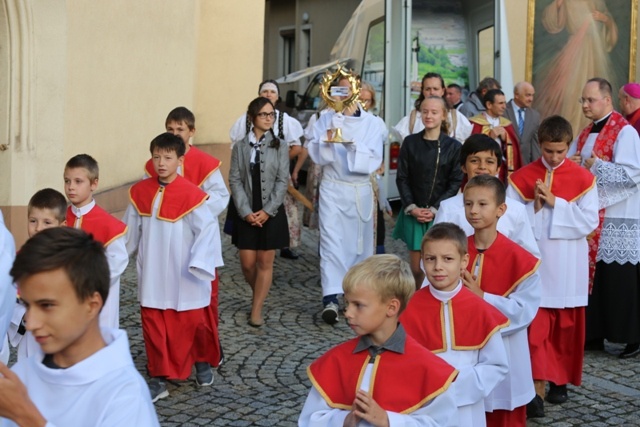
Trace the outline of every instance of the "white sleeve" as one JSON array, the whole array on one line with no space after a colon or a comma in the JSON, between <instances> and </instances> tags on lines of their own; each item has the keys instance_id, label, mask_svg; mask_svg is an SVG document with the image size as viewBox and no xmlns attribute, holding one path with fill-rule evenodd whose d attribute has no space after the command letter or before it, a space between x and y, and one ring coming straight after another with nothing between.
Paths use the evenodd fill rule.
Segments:
<instances>
[{"instance_id":1,"label":"white sleeve","mask_svg":"<svg viewBox=\"0 0 640 427\"><path fill-rule=\"evenodd\" d=\"M409 128L410 115L406 115L408 116L403 117L394 127L394 128L401 136L403 141L410 133L408 128Z\"/></svg>"},{"instance_id":2,"label":"white sleeve","mask_svg":"<svg viewBox=\"0 0 640 427\"><path fill-rule=\"evenodd\" d=\"M597 228L599 223L598 206L598 196L597 189L595 186L575 202L567 202L566 200L556 197L555 207L551 211L551 220L550 239L559 239L572 240L584 238Z\"/></svg>"},{"instance_id":3,"label":"white sleeve","mask_svg":"<svg viewBox=\"0 0 640 427\"><path fill-rule=\"evenodd\" d=\"M283 126L284 128L283 133L285 137L287 145L291 146L294 145L301 145L300 138L304 136L304 131L299 121L293 118L286 113L281 113L284 114L283 119Z\"/></svg>"},{"instance_id":4,"label":"white sleeve","mask_svg":"<svg viewBox=\"0 0 640 427\"><path fill-rule=\"evenodd\" d=\"M501 330L502 336L508 336L512 334L528 327L537 313L540 303L541 298L540 283L540 277L537 268L534 273L523 281L506 297L484 292L484 300L494 306L510 319L510 326Z\"/></svg>"},{"instance_id":5,"label":"white sleeve","mask_svg":"<svg viewBox=\"0 0 640 427\"><path fill-rule=\"evenodd\" d=\"M336 147L334 143L323 142L328 138L326 130L331 128L331 120L335 113L332 109L331 111L321 115L315 123L314 123L310 133L311 138L309 141L307 146L309 155L315 164L322 165L326 165L334 162L336 158Z\"/></svg>"},{"instance_id":6,"label":"white sleeve","mask_svg":"<svg viewBox=\"0 0 640 427\"><path fill-rule=\"evenodd\" d=\"M110 272L110 281L112 285L117 281L118 281L128 265L129 259L126 244L126 235L121 236L112 241L105 249L105 253L107 258Z\"/></svg>"},{"instance_id":7,"label":"white sleeve","mask_svg":"<svg viewBox=\"0 0 640 427\"><path fill-rule=\"evenodd\" d=\"M400 414L387 411L390 427L449 427L458 426L457 405L454 391L449 386L449 389L436 397L422 407L409 414Z\"/></svg>"},{"instance_id":8,"label":"white sleeve","mask_svg":"<svg viewBox=\"0 0 640 427\"><path fill-rule=\"evenodd\" d=\"M231 128L229 132L229 135L231 142L230 148L232 149L234 145L238 142L242 141L246 135L246 113L239 117L236 121Z\"/></svg>"},{"instance_id":9,"label":"white sleeve","mask_svg":"<svg viewBox=\"0 0 640 427\"><path fill-rule=\"evenodd\" d=\"M456 116L457 120L457 125L455 131L455 138L463 144L471 134L473 127L469 119L457 110L455 109L451 112L455 111Z\"/></svg>"},{"instance_id":10,"label":"white sleeve","mask_svg":"<svg viewBox=\"0 0 640 427\"><path fill-rule=\"evenodd\" d=\"M382 162L383 149L388 133L383 121L375 116L375 124L370 125L366 140L355 142L355 150L348 150L347 155L348 168L352 173L370 174L376 171L380 166Z\"/></svg>"},{"instance_id":11,"label":"white sleeve","mask_svg":"<svg viewBox=\"0 0 640 427\"><path fill-rule=\"evenodd\" d=\"M640 183L640 139L637 133L633 127L626 125L619 133L614 147L613 158L613 162L608 162L598 158L591 167L591 171L596 177L599 199L599 205L600 209L606 208L627 199L639 191L638 186Z\"/></svg>"},{"instance_id":12,"label":"white sleeve","mask_svg":"<svg viewBox=\"0 0 640 427\"><path fill-rule=\"evenodd\" d=\"M474 365L470 365L458 368L459 373L452 385L455 394L458 407L462 406L471 405L480 401L487 397L493 390L506 376L509 370L509 362L502 336L498 330L478 352L478 362Z\"/></svg>"},{"instance_id":13,"label":"white sleeve","mask_svg":"<svg viewBox=\"0 0 640 427\"><path fill-rule=\"evenodd\" d=\"M211 281L215 279L215 268L222 263L220 253L216 253L215 239L219 237L219 228L217 220L212 216L209 208L205 205L201 205L192 211L183 218L188 224L191 231L194 235L194 242L191 251L191 255L188 267L190 273L200 280Z\"/></svg>"},{"instance_id":14,"label":"white sleeve","mask_svg":"<svg viewBox=\"0 0 640 427\"><path fill-rule=\"evenodd\" d=\"M141 235L142 219L131 203L130 203L122 219L127 225L127 232L125 236L125 244L128 255L132 255L137 250Z\"/></svg>"},{"instance_id":15,"label":"white sleeve","mask_svg":"<svg viewBox=\"0 0 640 427\"><path fill-rule=\"evenodd\" d=\"M348 411L329 407L324 399L316 389L312 387L306 400L298 420L298 427L315 427L338 426L343 426L345 419L349 413Z\"/></svg>"},{"instance_id":16,"label":"white sleeve","mask_svg":"<svg viewBox=\"0 0 640 427\"><path fill-rule=\"evenodd\" d=\"M541 254L537 243L536 234L537 224L533 208L533 202L525 202L517 191L515 191L510 183L507 187L507 197L518 203L519 207L512 204L507 204L507 210L513 221L513 226L508 233L504 233L507 237L515 242L537 258L541 260Z\"/></svg>"},{"instance_id":17,"label":"white sleeve","mask_svg":"<svg viewBox=\"0 0 640 427\"><path fill-rule=\"evenodd\" d=\"M209 198L206 202L213 216L217 219L220 214L224 211L228 204L230 195L221 173L219 169L218 169L209 176L203 183L202 188L209 196Z\"/></svg>"},{"instance_id":18,"label":"white sleeve","mask_svg":"<svg viewBox=\"0 0 640 427\"><path fill-rule=\"evenodd\" d=\"M0 337L4 337L7 331L13 312L14 305L16 300L16 291L11 277L9 273L12 267L15 257L15 243L13 237L7 229L2 221L0 221ZM2 346L2 341L0 341L0 349Z\"/></svg>"}]
</instances>

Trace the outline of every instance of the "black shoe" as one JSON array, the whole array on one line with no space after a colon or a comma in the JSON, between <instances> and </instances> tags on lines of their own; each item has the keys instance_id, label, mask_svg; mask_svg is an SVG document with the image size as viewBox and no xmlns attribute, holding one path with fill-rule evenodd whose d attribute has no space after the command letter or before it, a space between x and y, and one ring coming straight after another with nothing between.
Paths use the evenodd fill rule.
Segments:
<instances>
[{"instance_id":1,"label":"black shoe","mask_svg":"<svg viewBox=\"0 0 640 427\"><path fill-rule=\"evenodd\" d=\"M544 409L544 401L540 396L536 394L536 396L526 405L526 409L527 419L534 418L541 418L545 416Z\"/></svg>"},{"instance_id":2,"label":"black shoe","mask_svg":"<svg viewBox=\"0 0 640 427\"><path fill-rule=\"evenodd\" d=\"M637 356L640 352L640 344L636 343L630 343L628 344L627 344L624 350L620 353L619 358L624 359L631 358Z\"/></svg>"},{"instance_id":3,"label":"black shoe","mask_svg":"<svg viewBox=\"0 0 640 427\"><path fill-rule=\"evenodd\" d=\"M567 389L566 385L556 385L550 382L549 384L550 386L549 391L546 396L545 400L550 403L557 404L565 403L568 399Z\"/></svg>"},{"instance_id":4,"label":"black shoe","mask_svg":"<svg viewBox=\"0 0 640 427\"><path fill-rule=\"evenodd\" d=\"M593 340L590 340L585 342L584 350L587 351L604 351L604 340L602 339L597 339Z\"/></svg>"},{"instance_id":5,"label":"black shoe","mask_svg":"<svg viewBox=\"0 0 640 427\"><path fill-rule=\"evenodd\" d=\"M282 248L280 252L280 256L284 258L295 260L299 258L299 255L289 248Z\"/></svg>"}]
</instances>

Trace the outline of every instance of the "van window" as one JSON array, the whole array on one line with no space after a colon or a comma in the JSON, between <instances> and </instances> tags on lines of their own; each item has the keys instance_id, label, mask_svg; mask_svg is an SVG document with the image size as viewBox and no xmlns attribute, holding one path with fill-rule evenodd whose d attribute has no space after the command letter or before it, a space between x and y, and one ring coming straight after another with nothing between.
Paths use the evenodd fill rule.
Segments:
<instances>
[{"instance_id":1,"label":"van window","mask_svg":"<svg viewBox=\"0 0 640 427\"><path fill-rule=\"evenodd\" d=\"M362 79L372 84L376 91L376 98L378 105L373 113L376 114L382 110L382 94L384 82L384 63L385 41L385 34L384 17L379 20L372 23L368 31L362 73L361 72Z\"/></svg>"},{"instance_id":2,"label":"van window","mask_svg":"<svg viewBox=\"0 0 640 427\"><path fill-rule=\"evenodd\" d=\"M494 54L495 50L494 45L494 26L491 26L478 31L478 81L488 76L493 77L495 74L494 63Z\"/></svg>"}]
</instances>

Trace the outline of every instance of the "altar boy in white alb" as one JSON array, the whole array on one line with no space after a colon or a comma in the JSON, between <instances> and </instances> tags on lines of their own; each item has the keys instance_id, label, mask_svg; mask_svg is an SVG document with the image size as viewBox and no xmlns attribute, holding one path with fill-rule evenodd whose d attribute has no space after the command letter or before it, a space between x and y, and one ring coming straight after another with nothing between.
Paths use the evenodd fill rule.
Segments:
<instances>
[{"instance_id":1,"label":"altar boy in white alb","mask_svg":"<svg viewBox=\"0 0 640 427\"><path fill-rule=\"evenodd\" d=\"M4 364L0 364L0 426L155 426L159 425L146 385L133 364L125 331L114 329L99 329L99 314L108 295L110 279L109 269L103 245L81 230L65 227L58 227L42 231L28 241L17 255L11 273L27 308L26 325L41 347L39 352L19 362L10 371Z\"/></svg>"},{"instance_id":2,"label":"altar boy in white alb","mask_svg":"<svg viewBox=\"0 0 640 427\"><path fill-rule=\"evenodd\" d=\"M149 388L154 402L168 396L165 379L185 380L190 376L194 365L196 369L196 384L207 387L213 383L212 365L216 366L219 362L218 330L212 298L211 283L215 278L216 267L223 265L221 254L214 243L220 239L218 224L206 203L208 194L178 174L178 168L184 164L185 145L181 137L167 132L154 138L149 146L157 177L148 178L133 185L130 189L130 204L124 216L128 229L126 240L127 249L131 255L137 250L138 294L141 307L142 328L147 356L147 369L150 377Z\"/></svg>"},{"instance_id":3,"label":"altar boy in white alb","mask_svg":"<svg viewBox=\"0 0 640 427\"><path fill-rule=\"evenodd\" d=\"M323 175L319 192L320 267L324 309L322 315L324 321L330 324L336 324L338 317L338 294L342 293L341 283L349 268L372 255L374 250L373 229L374 201L370 175L379 168L382 161L383 144L387 136L387 130L383 121L379 118L361 109L356 101L343 112L338 113L332 110L320 116L314 126L311 140L308 145L309 154L315 163L322 166ZM338 128L342 130L343 139L350 142L340 143L325 142ZM349 87L350 81L344 78L339 81L338 86Z\"/></svg>"},{"instance_id":4,"label":"altar boy in white alb","mask_svg":"<svg viewBox=\"0 0 640 427\"><path fill-rule=\"evenodd\" d=\"M566 158L573 135L571 124L561 116L551 116L543 121L538 131L542 157L513 173L509 178L508 195L525 203L542 256L542 262L539 270L541 277L541 302L540 307L529 329L528 337L537 396L528 406L529 417L544 416L545 381L550 381L550 389L545 399L552 403L563 403L567 398L566 384L571 383L577 386L581 385L585 338L585 307L588 301L589 274L587 237L598 225L598 195L595 175Z\"/></svg>"}]
</instances>

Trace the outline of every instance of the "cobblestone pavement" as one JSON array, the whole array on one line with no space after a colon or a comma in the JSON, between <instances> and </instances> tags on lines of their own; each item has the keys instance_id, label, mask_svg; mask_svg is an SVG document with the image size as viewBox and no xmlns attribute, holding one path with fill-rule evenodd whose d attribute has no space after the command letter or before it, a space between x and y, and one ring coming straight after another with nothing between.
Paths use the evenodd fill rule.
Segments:
<instances>
[{"instance_id":1,"label":"cobblestone pavement","mask_svg":"<svg viewBox=\"0 0 640 427\"><path fill-rule=\"evenodd\" d=\"M220 330L225 358L224 364L216 371L214 385L203 388L196 386L193 375L188 381L168 383L170 396L155 403L162 426L294 426L310 386L305 372L308 364L332 346L352 337L352 332L343 321L332 327L324 323L320 317L321 303L317 250L318 245L317 232L304 228L302 247L297 249L302 258L294 261L276 257L273 284L266 305L265 326L258 329L248 326L247 321L250 308L250 290L241 275L237 251L226 236L223 241L225 266L220 271ZM546 405L546 418L528 422L530 426L640 426L640 359L620 360L612 353L622 350L620 346L607 345L608 352L588 352L585 361L583 384L580 388L569 386L570 400L562 405ZM124 276L121 300L122 325L129 333L132 354L140 372L145 372L145 356L135 289L135 262L131 261ZM404 244L389 238L391 226L387 223L387 251L407 258Z\"/></svg>"}]
</instances>

